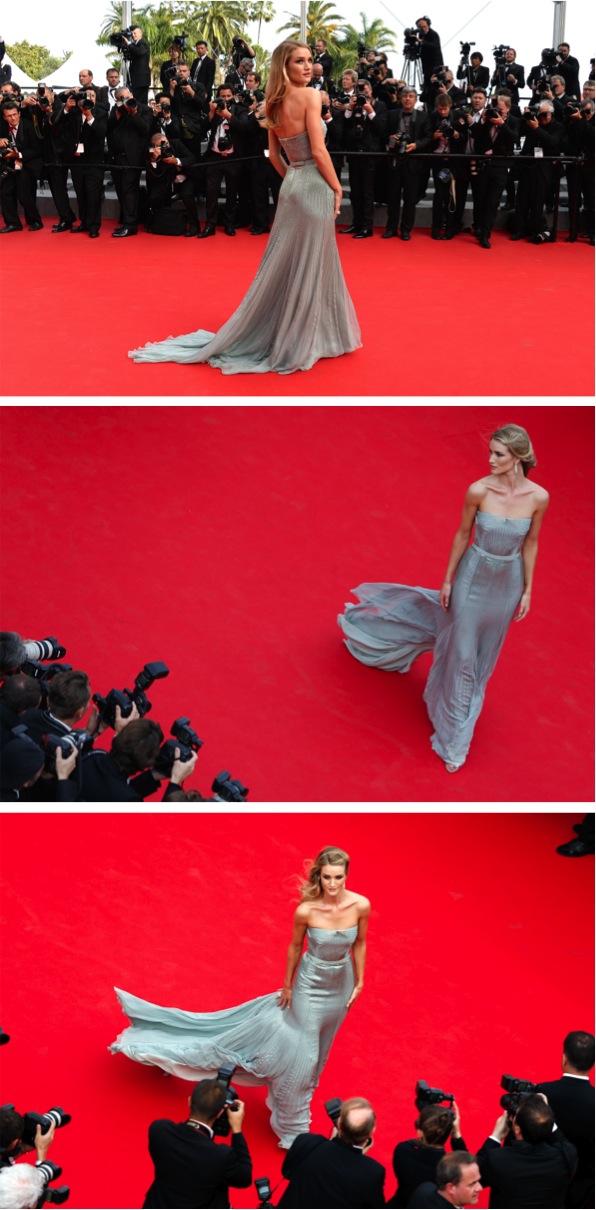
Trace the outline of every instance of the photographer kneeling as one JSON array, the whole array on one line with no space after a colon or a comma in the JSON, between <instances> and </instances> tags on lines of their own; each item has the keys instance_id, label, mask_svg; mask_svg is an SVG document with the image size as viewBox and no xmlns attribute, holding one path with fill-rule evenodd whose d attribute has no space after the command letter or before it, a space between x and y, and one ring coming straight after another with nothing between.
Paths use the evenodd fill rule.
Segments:
<instances>
[{"instance_id":1,"label":"photographer kneeling","mask_svg":"<svg viewBox=\"0 0 596 1210\"><path fill-rule=\"evenodd\" d=\"M114 738L109 753L103 750L95 749L84 756L82 763L83 800L97 802L140 802L157 790L157 781L165 779L153 771L163 739L163 733L160 725L150 719L140 718L135 704L129 718L122 719L120 707L116 707L116 726L120 728ZM176 759L165 790L165 794L174 787L179 787L194 768L198 754L194 754L186 763Z\"/></svg>"},{"instance_id":2,"label":"photographer kneeling","mask_svg":"<svg viewBox=\"0 0 596 1210\"><path fill-rule=\"evenodd\" d=\"M220 1079L204 1079L195 1085L189 1100L189 1117L179 1124L165 1118L152 1122L149 1128L149 1151L155 1167L154 1180L145 1197L144 1208L163 1208L230 1207L228 1187L245 1188L250 1186L252 1178L251 1158L242 1130L245 1106L240 1100L227 1105L227 1089ZM214 1143L214 1134L226 1135L231 1127L231 1145ZM228 1128L217 1127L218 1120L227 1118Z\"/></svg>"},{"instance_id":3,"label":"photographer kneeling","mask_svg":"<svg viewBox=\"0 0 596 1210\"><path fill-rule=\"evenodd\" d=\"M170 205L174 186L184 204L186 212L186 237L198 236L200 229L196 199L192 181L185 171L194 163L193 156L179 139L168 139L164 133L158 132L152 134L148 152L146 178L150 215L146 226L149 231L156 231L156 223L162 211Z\"/></svg>"}]
</instances>

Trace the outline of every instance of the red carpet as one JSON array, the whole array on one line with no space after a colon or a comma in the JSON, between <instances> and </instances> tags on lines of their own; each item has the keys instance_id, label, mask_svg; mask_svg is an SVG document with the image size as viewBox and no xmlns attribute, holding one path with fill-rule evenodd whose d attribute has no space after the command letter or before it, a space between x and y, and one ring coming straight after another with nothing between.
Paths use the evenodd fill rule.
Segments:
<instances>
[{"instance_id":1,"label":"red carpet","mask_svg":"<svg viewBox=\"0 0 596 1210\"><path fill-rule=\"evenodd\" d=\"M350 886L371 897L373 906L365 988L338 1035L313 1103L313 1130L328 1131L323 1102L331 1096L369 1095L379 1116L373 1155L390 1170L394 1143L413 1134L415 1081L419 1078L456 1095L461 1110L463 1135L471 1151L479 1147L498 1117L501 1074L536 1080L558 1078L562 1040L569 1029L593 1029L593 971L591 929L594 858L566 862L554 848L572 835L570 815L408 815L334 816L230 814L224 805L217 816L121 815L6 817L2 822L5 879L2 1026L13 1039L2 1051L3 1097L25 1110L61 1105L74 1116L71 1125L58 1132L51 1154L72 1189L70 1208L140 1207L152 1173L146 1145L147 1125L156 1117L184 1118L190 1084L108 1054L106 1047L126 1024L111 989L114 984L155 1001L199 1011L220 1008L278 988L283 978L296 875L324 843L338 843L351 853ZM279 1180L282 1155L270 1130L263 1090L246 1089L246 1134L254 1161L254 1175ZM255 1191L233 1191L235 1207L256 1206ZM396 1187L391 1173L386 1191Z\"/></svg>"},{"instance_id":2,"label":"red carpet","mask_svg":"<svg viewBox=\"0 0 596 1210\"><path fill-rule=\"evenodd\" d=\"M592 756L593 534L593 410L587 406L356 407L15 407L4 409L3 625L33 638L55 633L68 648L68 662L88 670L95 691L128 685L147 660L164 659L172 673L148 694L164 730L186 713L205 742L193 781L206 793L215 774L225 767L251 788L251 801L593 802ZM486 437L509 419L527 426L537 451L536 478L553 496L541 539L532 612L524 622L512 626L488 691L468 762L452 777L429 748L430 726L422 698L430 655L404 677L361 667L345 650L335 621L353 586L365 580L388 580L439 587L467 485L486 471Z\"/></svg>"},{"instance_id":3,"label":"red carpet","mask_svg":"<svg viewBox=\"0 0 596 1210\"><path fill-rule=\"evenodd\" d=\"M208 366L136 365L126 357L129 348L200 328L216 331L237 307L260 262L266 240L241 230L233 241L222 234L203 243L141 235L123 242L110 239L114 222L103 223L100 241L51 235L51 219L46 218L44 232L15 234L2 243L4 298L11 308L10 345L3 353L2 382L5 396L155 396L166 399L184 396L279 396L339 397L412 396L591 396L593 392L593 250L581 243L537 247L523 243L511 244L504 232L495 232L490 258L469 234L449 243L433 243L427 230L416 231L410 244L376 238L365 241L339 239L343 266L363 331L363 348L350 356L319 362L308 374L226 376ZM568 338L554 340L555 314L566 315L568 307L574 316Z\"/></svg>"}]
</instances>

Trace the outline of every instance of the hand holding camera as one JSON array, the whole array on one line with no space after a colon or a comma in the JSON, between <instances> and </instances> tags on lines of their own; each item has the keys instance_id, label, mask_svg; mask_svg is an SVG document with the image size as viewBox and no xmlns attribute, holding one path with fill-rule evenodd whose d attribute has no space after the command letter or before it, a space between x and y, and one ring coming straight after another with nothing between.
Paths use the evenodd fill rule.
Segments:
<instances>
[{"instance_id":1,"label":"hand holding camera","mask_svg":"<svg viewBox=\"0 0 596 1210\"><path fill-rule=\"evenodd\" d=\"M54 1138L55 1128L55 1122L51 1121L47 1131L43 1134L41 1124L37 1123L35 1135L35 1148L38 1161L41 1162L45 1161L49 1150Z\"/></svg>"}]
</instances>

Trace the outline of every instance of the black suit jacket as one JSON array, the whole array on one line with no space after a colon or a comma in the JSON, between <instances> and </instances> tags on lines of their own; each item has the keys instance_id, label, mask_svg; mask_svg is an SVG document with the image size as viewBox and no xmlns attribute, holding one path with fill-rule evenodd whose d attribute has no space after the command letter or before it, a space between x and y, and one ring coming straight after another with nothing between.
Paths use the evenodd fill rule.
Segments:
<instances>
[{"instance_id":1,"label":"black suit jacket","mask_svg":"<svg viewBox=\"0 0 596 1210\"><path fill-rule=\"evenodd\" d=\"M471 91L475 88L481 88L488 89L490 81L490 72L487 66L481 64L475 71L470 64L467 68L457 67L456 79L466 82L462 84L466 91Z\"/></svg>"},{"instance_id":2,"label":"black suit jacket","mask_svg":"<svg viewBox=\"0 0 596 1210\"><path fill-rule=\"evenodd\" d=\"M562 75L565 81L565 91L576 97L580 97L579 65L579 61L574 57L569 55L566 60L560 60L556 73Z\"/></svg>"},{"instance_id":3,"label":"black suit jacket","mask_svg":"<svg viewBox=\"0 0 596 1210\"><path fill-rule=\"evenodd\" d=\"M551 1136L552 1141L532 1145L522 1140L503 1147L494 1139L488 1138L476 1156L480 1166L482 1186L491 1186L489 1206L493 1210L529 1210L538 1206L547 1210L563 1207L567 1190L577 1164L577 1151L558 1129Z\"/></svg>"},{"instance_id":4,"label":"black suit jacket","mask_svg":"<svg viewBox=\"0 0 596 1210\"><path fill-rule=\"evenodd\" d=\"M418 1188L407 1203L407 1207L416 1208L416 1210L444 1210L451 1205L438 1191L436 1184L429 1182L423 1182Z\"/></svg>"},{"instance_id":5,"label":"black suit jacket","mask_svg":"<svg viewBox=\"0 0 596 1210\"><path fill-rule=\"evenodd\" d=\"M362 138L357 138L355 132L356 128L353 116L348 117L344 113L344 146L346 151L356 151L371 152L379 150L384 146L387 116L387 108L383 102L373 98L372 103L376 117L371 118L366 114L364 118L364 124Z\"/></svg>"},{"instance_id":6,"label":"black suit jacket","mask_svg":"<svg viewBox=\"0 0 596 1210\"><path fill-rule=\"evenodd\" d=\"M150 59L150 48L148 43L141 38L138 42L131 42L127 48L127 57L130 63L130 86L131 90L142 87L149 86L151 82Z\"/></svg>"},{"instance_id":7,"label":"black suit jacket","mask_svg":"<svg viewBox=\"0 0 596 1210\"><path fill-rule=\"evenodd\" d=\"M108 121L108 111L103 108L95 108L91 125L84 118L81 123L80 138L84 148L83 156L76 156L76 163L86 167L92 166L103 170L104 156L104 147Z\"/></svg>"},{"instance_id":8,"label":"black suit jacket","mask_svg":"<svg viewBox=\"0 0 596 1210\"><path fill-rule=\"evenodd\" d=\"M291 1182L278 1203L279 1207L307 1208L312 1207L338 1208L385 1207L383 1190L385 1170L381 1164L337 1138L330 1140L321 1135L300 1134L294 1141L282 1166L283 1176Z\"/></svg>"},{"instance_id":9,"label":"black suit jacket","mask_svg":"<svg viewBox=\"0 0 596 1210\"><path fill-rule=\"evenodd\" d=\"M330 54L324 51L321 55L317 54L314 57L313 62L322 65L324 78L330 80L332 76L333 66L333 60Z\"/></svg>"},{"instance_id":10,"label":"black suit jacket","mask_svg":"<svg viewBox=\"0 0 596 1210\"><path fill-rule=\"evenodd\" d=\"M211 99L215 73L215 61L208 56L204 56L202 60L197 57L193 62L191 68L191 79L195 82L200 82L205 89L209 100Z\"/></svg>"},{"instance_id":11,"label":"black suit jacket","mask_svg":"<svg viewBox=\"0 0 596 1210\"><path fill-rule=\"evenodd\" d=\"M398 1187L393 1197L386 1205L398 1208L407 1206L411 1197L421 1184L435 1181L438 1163L446 1153L444 1148L429 1147L415 1138L398 1143L394 1151L393 1160L394 1172L398 1182ZM460 1138L452 1140L453 1151L467 1151L464 1140Z\"/></svg>"},{"instance_id":12,"label":"black suit jacket","mask_svg":"<svg viewBox=\"0 0 596 1210\"><path fill-rule=\"evenodd\" d=\"M572 1184L575 1191L579 1193L579 1185L587 1192L594 1192L595 1169L594 1161L595 1107L595 1088L589 1081L568 1076L564 1076L558 1080L542 1083L538 1086L540 1091L545 1093L553 1110L557 1125L569 1141L576 1147L578 1155L578 1165ZM580 1200L571 1204L580 1205Z\"/></svg>"},{"instance_id":13,"label":"black suit jacket","mask_svg":"<svg viewBox=\"0 0 596 1210\"><path fill-rule=\"evenodd\" d=\"M183 1122L178 1124L166 1119L153 1122L149 1128L149 1149L155 1168L155 1176L143 1204L144 1208L200 1208L229 1206L228 1187L243 1188L250 1186L252 1179L251 1159L245 1139L241 1133L231 1135L231 1145L217 1144L204 1133Z\"/></svg>"},{"instance_id":14,"label":"black suit jacket","mask_svg":"<svg viewBox=\"0 0 596 1210\"><path fill-rule=\"evenodd\" d=\"M502 69L496 68L492 77L492 83L496 85L501 83L511 91L513 104L519 103L519 90L524 88L525 84L525 70L523 66L515 63L509 64L505 64ZM507 82L507 76L512 74L515 78L515 83Z\"/></svg>"},{"instance_id":15,"label":"black suit jacket","mask_svg":"<svg viewBox=\"0 0 596 1210\"><path fill-rule=\"evenodd\" d=\"M22 115L19 122L16 137L16 147L21 152L22 165L39 177L42 171L43 159L43 133L44 119L36 114L36 124L32 116L28 118ZM5 126L2 137L11 138Z\"/></svg>"},{"instance_id":16,"label":"black suit jacket","mask_svg":"<svg viewBox=\"0 0 596 1210\"><path fill-rule=\"evenodd\" d=\"M412 122L411 127L412 139L416 144L416 152L430 152L432 148L432 136L430 119L426 111L414 110L412 114ZM388 111L386 122L386 132L387 138L399 131L401 108L397 107ZM407 167L409 172L420 173L430 161L412 158L413 153L405 153L401 158L404 167Z\"/></svg>"},{"instance_id":17,"label":"black suit jacket","mask_svg":"<svg viewBox=\"0 0 596 1210\"><path fill-rule=\"evenodd\" d=\"M125 110L119 111L113 106L108 119L107 132L108 151L112 157L123 155L125 163L135 166L142 165L145 161L146 150L149 140L149 133L153 119L153 113L149 106L139 103L136 113L132 114ZM118 117L120 111L122 116Z\"/></svg>"}]
</instances>

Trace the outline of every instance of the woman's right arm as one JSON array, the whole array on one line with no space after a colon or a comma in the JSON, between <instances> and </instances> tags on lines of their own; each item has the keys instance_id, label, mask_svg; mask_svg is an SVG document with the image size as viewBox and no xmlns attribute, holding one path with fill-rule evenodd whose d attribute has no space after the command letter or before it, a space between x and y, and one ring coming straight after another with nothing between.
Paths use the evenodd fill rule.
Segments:
<instances>
[{"instance_id":1,"label":"woman's right arm","mask_svg":"<svg viewBox=\"0 0 596 1210\"><path fill-rule=\"evenodd\" d=\"M320 93L315 89L304 89L306 106L305 117L309 140L314 160L319 171L335 195L334 219L338 217L342 199L342 187L339 181L330 156L327 150L321 121L322 103Z\"/></svg>"},{"instance_id":2,"label":"woman's right arm","mask_svg":"<svg viewBox=\"0 0 596 1210\"><path fill-rule=\"evenodd\" d=\"M287 165L281 155L279 140L275 134L273 129L270 128L268 132L269 154L269 159L280 176L284 179L287 169Z\"/></svg>"},{"instance_id":3,"label":"woman's right arm","mask_svg":"<svg viewBox=\"0 0 596 1210\"><path fill-rule=\"evenodd\" d=\"M282 1009L291 1005L292 995L292 981L301 956L307 925L307 906L301 904L296 911L294 918L292 937L288 950L284 986L279 994L278 1001Z\"/></svg>"},{"instance_id":4,"label":"woman's right arm","mask_svg":"<svg viewBox=\"0 0 596 1210\"><path fill-rule=\"evenodd\" d=\"M477 509L484 496L486 490L482 484L476 483L469 488L465 498L461 522L453 540L447 568L440 592L440 604L444 611L448 611L450 600L453 580L460 562L468 546Z\"/></svg>"}]
</instances>

